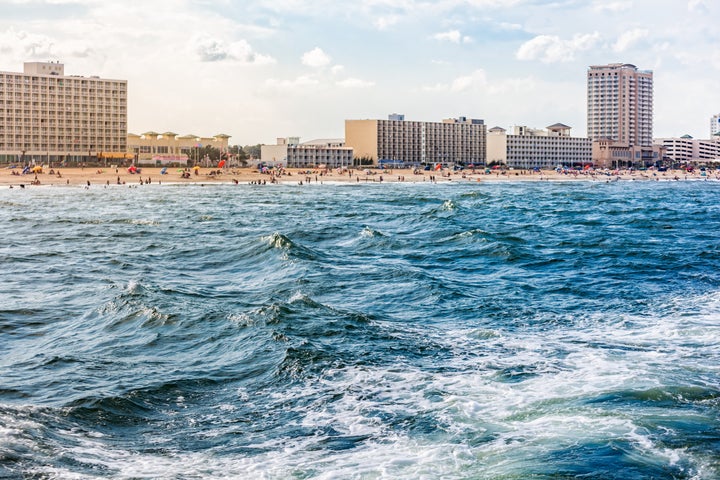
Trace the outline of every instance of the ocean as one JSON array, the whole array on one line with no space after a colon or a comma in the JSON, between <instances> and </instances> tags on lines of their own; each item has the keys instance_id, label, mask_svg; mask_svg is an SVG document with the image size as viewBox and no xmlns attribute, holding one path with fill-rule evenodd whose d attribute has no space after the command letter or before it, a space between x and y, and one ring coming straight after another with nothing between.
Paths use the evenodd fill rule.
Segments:
<instances>
[{"instance_id":1,"label":"ocean","mask_svg":"<svg viewBox=\"0 0 720 480\"><path fill-rule=\"evenodd\" d=\"M254 185L169 185L0 189L0 478L64 479L720 479L720 181L663 182L583 182Z\"/></svg>"}]
</instances>

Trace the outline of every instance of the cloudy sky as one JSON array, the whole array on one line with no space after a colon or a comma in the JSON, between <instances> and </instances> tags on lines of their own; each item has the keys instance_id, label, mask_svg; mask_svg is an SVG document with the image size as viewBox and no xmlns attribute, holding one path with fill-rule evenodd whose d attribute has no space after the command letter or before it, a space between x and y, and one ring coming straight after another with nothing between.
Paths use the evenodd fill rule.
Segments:
<instances>
[{"instance_id":1,"label":"cloudy sky","mask_svg":"<svg viewBox=\"0 0 720 480\"><path fill-rule=\"evenodd\" d=\"M303 139L344 136L344 119L386 118L388 113L404 113L407 120L439 121L444 118L463 116L484 119L489 126L524 125L541 128L560 121L573 127L574 135L586 135L586 70L589 65L623 62L654 72L655 137L688 135L707 139L711 115L720 113L720 1L711 0L221 0L1 0L0 5L0 71L22 71L23 61L61 61L67 74L129 80L129 132L170 131L200 135L229 134L231 144L270 143L281 136L299 136Z\"/></svg>"}]
</instances>

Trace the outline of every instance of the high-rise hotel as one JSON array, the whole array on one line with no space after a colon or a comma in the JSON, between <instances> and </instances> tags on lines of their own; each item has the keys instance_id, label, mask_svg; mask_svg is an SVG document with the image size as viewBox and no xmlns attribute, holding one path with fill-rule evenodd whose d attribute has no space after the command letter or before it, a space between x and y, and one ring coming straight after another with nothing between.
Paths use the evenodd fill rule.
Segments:
<instances>
[{"instance_id":1,"label":"high-rise hotel","mask_svg":"<svg viewBox=\"0 0 720 480\"><path fill-rule=\"evenodd\" d=\"M609 138L621 143L637 146L647 146L653 143L653 72L639 70L634 65L617 63L598 66L590 66L587 75L587 100L588 104L587 127L588 136L594 140L602 138Z\"/></svg>"},{"instance_id":2,"label":"high-rise hotel","mask_svg":"<svg viewBox=\"0 0 720 480\"><path fill-rule=\"evenodd\" d=\"M653 146L653 71L640 70L632 64L612 63L614 64L590 66L587 72L587 134L593 141L593 160L597 166L614 167L647 166L662 160L662 150L660 146Z\"/></svg>"},{"instance_id":3,"label":"high-rise hotel","mask_svg":"<svg viewBox=\"0 0 720 480\"><path fill-rule=\"evenodd\" d=\"M127 152L127 81L104 79L97 77L65 76L63 64L52 62L25 62L23 73L0 72L0 163L49 163L94 161L100 158L124 158Z\"/></svg>"}]
</instances>

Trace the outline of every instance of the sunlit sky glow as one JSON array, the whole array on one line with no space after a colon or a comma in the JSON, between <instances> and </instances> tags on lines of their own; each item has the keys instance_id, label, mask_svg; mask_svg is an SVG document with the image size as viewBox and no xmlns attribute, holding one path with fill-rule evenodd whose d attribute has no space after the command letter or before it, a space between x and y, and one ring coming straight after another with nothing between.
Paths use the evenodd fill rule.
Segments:
<instances>
[{"instance_id":1,"label":"sunlit sky glow","mask_svg":"<svg viewBox=\"0 0 720 480\"><path fill-rule=\"evenodd\" d=\"M720 112L720 28L720 2L713 0L437 0L379 0L357 1L306 0L244 1L220 0L148 0L144 2L104 0L6 0L0 3L0 71L22 71L23 61L61 61L67 74L128 80L129 132L142 133L149 130L201 135L230 134L230 144L272 143L276 137L299 136L304 140L344 136L344 119L386 118L389 113L404 113L407 120L435 121L460 116L484 119L488 126L524 125L541 128L559 121L571 126L573 135L586 135L586 72L589 65L623 62L654 72L654 137L690 135L708 139L710 117Z\"/></svg>"}]
</instances>

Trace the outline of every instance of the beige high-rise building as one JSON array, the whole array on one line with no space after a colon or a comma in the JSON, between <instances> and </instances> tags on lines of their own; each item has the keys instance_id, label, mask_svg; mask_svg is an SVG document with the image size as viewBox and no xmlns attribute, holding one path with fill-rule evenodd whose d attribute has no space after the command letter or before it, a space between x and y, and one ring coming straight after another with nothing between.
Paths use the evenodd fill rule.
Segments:
<instances>
[{"instance_id":1,"label":"beige high-rise building","mask_svg":"<svg viewBox=\"0 0 720 480\"><path fill-rule=\"evenodd\" d=\"M63 64L54 62L25 62L23 73L0 72L0 163L76 163L95 161L99 158L122 158L126 156L127 134L127 81L65 75Z\"/></svg>"},{"instance_id":2,"label":"beige high-rise building","mask_svg":"<svg viewBox=\"0 0 720 480\"><path fill-rule=\"evenodd\" d=\"M483 120L469 119L462 117L435 122L405 121L403 115L393 114L386 120L345 120L345 145L354 149L355 163L363 165L402 164L406 165L435 164L451 165L458 164L484 164L486 159L486 127Z\"/></svg>"},{"instance_id":3,"label":"beige high-rise building","mask_svg":"<svg viewBox=\"0 0 720 480\"><path fill-rule=\"evenodd\" d=\"M653 72L638 70L636 66L629 64L615 63L606 65L590 66L587 73L587 134L592 140L609 139L627 146L651 146L653 142Z\"/></svg>"}]
</instances>

